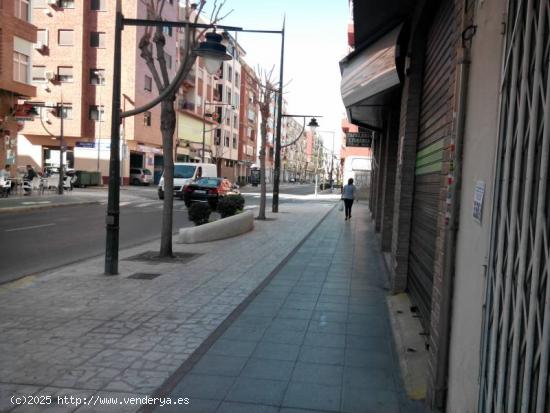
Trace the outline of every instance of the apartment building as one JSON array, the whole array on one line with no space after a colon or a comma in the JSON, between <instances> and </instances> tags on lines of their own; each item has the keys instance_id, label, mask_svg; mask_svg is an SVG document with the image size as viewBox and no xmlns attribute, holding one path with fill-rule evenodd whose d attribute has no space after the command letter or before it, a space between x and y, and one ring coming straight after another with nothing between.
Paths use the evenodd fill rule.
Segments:
<instances>
[{"instance_id":1,"label":"apartment building","mask_svg":"<svg viewBox=\"0 0 550 413\"><path fill-rule=\"evenodd\" d=\"M176 109L177 117L177 136L175 140L175 160L179 162L212 162L212 145L214 133L218 124L215 114L215 94L217 93L215 83L218 75L210 75L207 71L202 58L198 58L195 65L184 80L178 96ZM185 39L181 35L178 40L180 48ZM185 9L180 7L180 16L185 16ZM198 23L206 23L205 19L199 16Z\"/></svg>"},{"instance_id":2,"label":"apartment building","mask_svg":"<svg viewBox=\"0 0 550 413\"><path fill-rule=\"evenodd\" d=\"M239 125L239 115L241 100L241 65L240 61L245 55L245 51L229 33L223 32L224 42L227 49L227 53L233 56L233 59L223 62L219 77L216 81L216 92L215 97L218 102L214 105L215 107L219 124L215 132L214 142L212 146L212 154L218 168L218 174L234 182L238 181Z\"/></svg>"},{"instance_id":3,"label":"apartment building","mask_svg":"<svg viewBox=\"0 0 550 413\"><path fill-rule=\"evenodd\" d=\"M241 88L240 103L239 126L238 159L238 182L242 184L249 181L250 173L250 168L256 163L258 138L259 107L257 103L259 94L259 80L253 70L241 58Z\"/></svg>"},{"instance_id":4,"label":"apartment building","mask_svg":"<svg viewBox=\"0 0 550 413\"><path fill-rule=\"evenodd\" d=\"M115 0L94 0L90 1L60 0L56 2L45 0L33 0L32 5L32 18L38 29L37 39L32 54L31 82L37 87L34 100L50 108L41 109L41 116L33 122L26 122L18 137L18 164L32 163L39 168L59 165L61 122L63 118L64 163L70 168L100 172L105 180L108 174L110 151L111 110L115 13ZM143 114L124 119L121 128L121 174L128 183L130 167L146 167L154 171L157 181L162 173L163 161L160 128L160 110L158 106ZM121 85L123 110L129 110L142 105L157 95L158 91L137 47L145 28L125 27L122 36L122 72ZM166 50L170 76L174 75L176 69L177 47L176 31L165 28ZM146 6L141 2L123 2L124 17L147 18ZM164 16L168 19L177 19L179 14L178 2L168 1L164 10Z\"/></svg>"},{"instance_id":5,"label":"apartment building","mask_svg":"<svg viewBox=\"0 0 550 413\"><path fill-rule=\"evenodd\" d=\"M35 95L36 89L31 83L31 72L33 53L33 45L36 41L36 28L32 22L32 16L29 0L4 1L0 1L0 146L1 168L6 164L15 165L17 150L17 132L22 127L23 123L15 118L15 108L18 101Z\"/></svg>"},{"instance_id":6,"label":"apartment building","mask_svg":"<svg viewBox=\"0 0 550 413\"><path fill-rule=\"evenodd\" d=\"M306 145L305 133L303 133L304 125L294 118L284 118L283 122L285 134L281 138L283 147L281 155L282 159L282 170L281 177L283 182L287 182L291 179L298 181L302 176L306 160L306 153L305 149Z\"/></svg>"}]
</instances>

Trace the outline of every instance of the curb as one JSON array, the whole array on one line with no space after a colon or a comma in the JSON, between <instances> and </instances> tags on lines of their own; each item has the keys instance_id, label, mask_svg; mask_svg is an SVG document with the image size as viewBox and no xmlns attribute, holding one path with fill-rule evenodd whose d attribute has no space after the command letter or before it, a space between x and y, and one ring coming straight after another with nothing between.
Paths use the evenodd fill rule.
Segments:
<instances>
[{"instance_id":1,"label":"curb","mask_svg":"<svg viewBox=\"0 0 550 413\"><path fill-rule=\"evenodd\" d=\"M63 204L64 203L59 204L48 204L27 206L9 207L4 208L0 208L0 214L5 213L20 213L28 211L43 209L49 209L61 207L72 207L76 206L89 205L100 204L100 201L84 201L80 202L69 203Z\"/></svg>"},{"instance_id":2,"label":"curb","mask_svg":"<svg viewBox=\"0 0 550 413\"><path fill-rule=\"evenodd\" d=\"M249 305L263 290L273 279L324 221L331 213L335 209L336 205L329 209L319 221L289 253L270 273L226 318L199 346L163 383L158 389L154 391L151 397L167 397L169 394L210 348L225 332ZM136 411L139 413L151 413L159 406L153 405L143 405Z\"/></svg>"}]
</instances>

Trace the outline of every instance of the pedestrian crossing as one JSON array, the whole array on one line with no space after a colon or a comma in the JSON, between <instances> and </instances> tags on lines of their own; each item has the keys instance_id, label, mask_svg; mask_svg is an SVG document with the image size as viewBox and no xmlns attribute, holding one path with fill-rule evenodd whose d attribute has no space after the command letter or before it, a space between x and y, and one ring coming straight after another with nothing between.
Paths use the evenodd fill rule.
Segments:
<instances>
[{"instance_id":1,"label":"pedestrian crossing","mask_svg":"<svg viewBox=\"0 0 550 413\"><path fill-rule=\"evenodd\" d=\"M135 200L131 200L121 201L119 205L121 209L128 208L134 208L140 210L144 212L148 212L152 210L163 210L163 202L160 200L151 200L145 201L142 199L137 199ZM187 208L183 202L179 202L179 200L174 200L174 211L187 211ZM243 209L248 210L253 209L259 207L256 205L246 205ZM103 200L99 202L102 205L106 205L108 204L107 200Z\"/></svg>"}]
</instances>

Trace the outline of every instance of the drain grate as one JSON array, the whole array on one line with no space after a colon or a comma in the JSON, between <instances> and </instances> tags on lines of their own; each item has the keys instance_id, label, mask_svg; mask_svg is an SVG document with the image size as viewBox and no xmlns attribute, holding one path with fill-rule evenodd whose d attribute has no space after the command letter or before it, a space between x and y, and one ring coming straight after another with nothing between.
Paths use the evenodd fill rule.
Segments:
<instances>
[{"instance_id":1,"label":"drain grate","mask_svg":"<svg viewBox=\"0 0 550 413\"><path fill-rule=\"evenodd\" d=\"M135 273L127 277L127 278L134 279L147 280L151 280L161 275L160 273L149 273L137 272L139 273Z\"/></svg>"},{"instance_id":2,"label":"drain grate","mask_svg":"<svg viewBox=\"0 0 550 413\"><path fill-rule=\"evenodd\" d=\"M158 251L147 251L137 255L129 257L124 260L129 261L135 261L146 262L151 264L162 263L187 263L198 257L203 254L191 253L179 252L173 253L173 257L159 257Z\"/></svg>"}]
</instances>

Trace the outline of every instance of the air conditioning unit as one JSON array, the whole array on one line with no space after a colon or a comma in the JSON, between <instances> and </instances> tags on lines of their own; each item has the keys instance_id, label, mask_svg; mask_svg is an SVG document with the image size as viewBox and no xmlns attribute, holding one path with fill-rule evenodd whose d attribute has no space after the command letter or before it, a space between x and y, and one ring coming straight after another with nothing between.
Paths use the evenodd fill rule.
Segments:
<instances>
[{"instance_id":1,"label":"air conditioning unit","mask_svg":"<svg viewBox=\"0 0 550 413\"><path fill-rule=\"evenodd\" d=\"M55 73L52 71L45 71L45 76L47 80L52 81L56 78Z\"/></svg>"},{"instance_id":2,"label":"air conditioning unit","mask_svg":"<svg viewBox=\"0 0 550 413\"><path fill-rule=\"evenodd\" d=\"M34 48L37 50L43 50L45 47L44 43L42 41L38 41L34 44Z\"/></svg>"}]
</instances>

